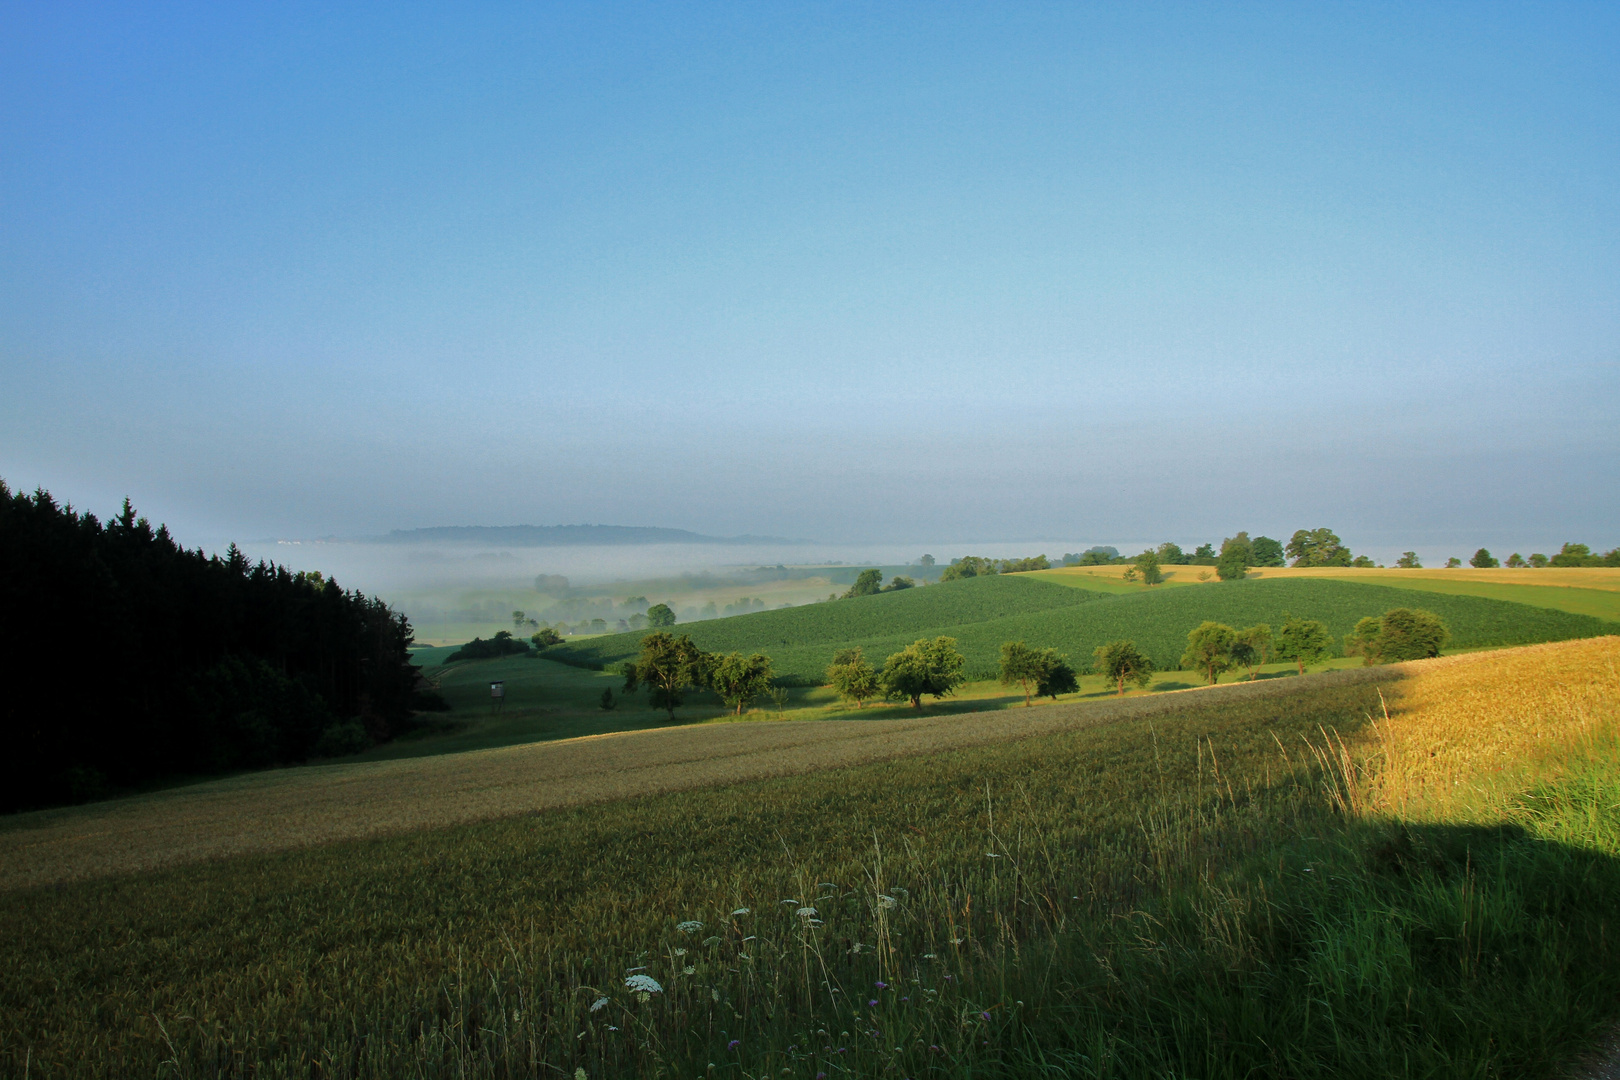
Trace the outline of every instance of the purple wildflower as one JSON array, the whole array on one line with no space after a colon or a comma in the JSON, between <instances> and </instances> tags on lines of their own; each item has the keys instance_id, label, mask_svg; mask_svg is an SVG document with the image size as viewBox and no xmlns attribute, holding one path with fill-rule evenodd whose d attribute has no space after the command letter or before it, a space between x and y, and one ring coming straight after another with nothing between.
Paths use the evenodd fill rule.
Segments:
<instances>
[{"instance_id":1,"label":"purple wildflower","mask_svg":"<svg viewBox=\"0 0 1620 1080\"><path fill-rule=\"evenodd\" d=\"M871 999L868 1003L868 1007L876 1007L879 1003L876 999Z\"/></svg>"},{"instance_id":2,"label":"purple wildflower","mask_svg":"<svg viewBox=\"0 0 1620 1080\"><path fill-rule=\"evenodd\" d=\"M889 985L881 981L877 981L875 984L876 989L881 990L886 989Z\"/></svg>"},{"instance_id":3,"label":"purple wildflower","mask_svg":"<svg viewBox=\"0 0 1620 1080\"><path fill-rule=\"evenodd\" d=\"M733 1039L728 1044L727 1050L736 1050L740 1045L740 1040Z\"/></svg>"}]
</instances>

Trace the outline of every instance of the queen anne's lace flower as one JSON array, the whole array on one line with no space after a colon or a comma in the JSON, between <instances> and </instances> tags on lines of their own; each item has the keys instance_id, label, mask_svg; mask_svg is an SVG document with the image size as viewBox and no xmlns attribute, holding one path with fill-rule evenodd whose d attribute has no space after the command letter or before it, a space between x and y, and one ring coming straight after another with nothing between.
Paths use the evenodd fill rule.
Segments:
<instances>
[{"instance_id":1,"label":"queen anne's lace flower","mask_svg":"<svg viewBox=\"0 0 1620 1080\"><path fill-rule=\"evenodd\" d=\"M702 930L704 923L697 921L688 920L682 922L677 925L676 929L681 932L687 934L692 934Z\"/></svg>"},{"instance_id":2,"label":"queen anne's lace flower","mask_svg":"<svg viewBox=\"0 0 1620 1080\"><path fill-rule=\"evenodd\" d=\"M589 1007L590 1013L596 1013L609 1004L609 998L603 996L596 999Z\"/></svg>"},{"instance_id":3,"label":"queen anne's lace flower","mask_svg":"<svg viewBox=\"0 0 1620 1080\"><path fill-rule=\"evenodd\" d=\"M625 981L626 988L633 992L649 994L660 993L664 990L661 985L650 976L643 974L636 974L628 977Z\"/></svg>"}]
</instances>

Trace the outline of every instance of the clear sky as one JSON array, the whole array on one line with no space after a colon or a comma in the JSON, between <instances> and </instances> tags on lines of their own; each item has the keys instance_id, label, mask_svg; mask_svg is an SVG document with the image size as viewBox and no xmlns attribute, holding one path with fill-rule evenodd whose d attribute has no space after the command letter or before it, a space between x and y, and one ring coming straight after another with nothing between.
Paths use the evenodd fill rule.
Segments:
<instances>
[{"instance_id":1,"label":"clear sky","mask_svg":"<svg viewBox=\"0 0 1620 1080\"><path fill-rule=\"evenodd\" d=\"M355 535L426 525L601 522L875 542L1035 537L1204 539L1329 525L1355 548L1620 542L1620 6L1542 4L738 4L25 4L0 10L0 477L105 512L125 495L190 538Z\"/></svg>"}]
</instances>

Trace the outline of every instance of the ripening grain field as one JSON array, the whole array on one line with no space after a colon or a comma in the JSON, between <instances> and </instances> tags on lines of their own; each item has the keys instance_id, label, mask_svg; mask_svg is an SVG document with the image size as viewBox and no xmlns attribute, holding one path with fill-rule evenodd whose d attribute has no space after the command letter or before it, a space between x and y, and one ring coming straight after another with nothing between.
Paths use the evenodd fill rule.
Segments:
<instances>
[{"instance_id":1,"label":"ripening grain field","mask_svg":"<svg viewBox=\"0 0 1620 1080\"><path fill-rule=\"evenodd\" d=\"M1139 700L1170 709L1009 741L372 839L346 841L0 893L0 1071L33 1076L798 1076L1558 1076L1620 1010L1620 674L1620 638L1601 638L1277 682L1287 693L1231 687Z\"/></svg>"}]
</instances>

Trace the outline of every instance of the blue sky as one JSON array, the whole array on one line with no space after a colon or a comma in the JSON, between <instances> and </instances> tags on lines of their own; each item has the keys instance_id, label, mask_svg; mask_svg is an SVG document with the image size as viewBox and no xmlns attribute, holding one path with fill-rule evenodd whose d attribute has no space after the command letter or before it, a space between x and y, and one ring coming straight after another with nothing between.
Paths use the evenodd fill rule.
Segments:
<instances>
[{"instance_id":1,"label":"blue sky","mask_svg":"<svg viewBox=\"0 0 1620 1080\"><path fill-rule=\"evenodd\" d=\"M1159 537L1191 541L1328 524L1359 549L1620 543L1620 9L1605 5L718 5L76 5L4 4L0 88L0 476L105 511L125 495L194 538L371 533L423 525L600 522L864 541Z\"/></svg>"}]
</instances>

